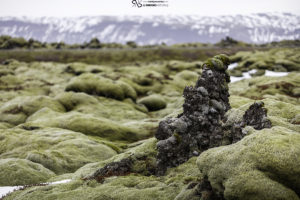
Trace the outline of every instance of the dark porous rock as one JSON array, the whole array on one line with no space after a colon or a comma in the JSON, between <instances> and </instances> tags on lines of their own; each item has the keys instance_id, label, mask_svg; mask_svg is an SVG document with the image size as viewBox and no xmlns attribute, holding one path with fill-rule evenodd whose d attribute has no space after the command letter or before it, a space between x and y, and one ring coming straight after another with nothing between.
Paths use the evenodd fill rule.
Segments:
<instances>
[{"instance_id":1,"label":"dark porous rock","mask_svg":"<svg viewBox=\"0 0 300 200\"><path fill-rule=\"evenodd\" d=\"M253 127L257 130L260 130L266 128L271 128L271 122L267 117L267 112L266 108L262 107L264 106L264 103L262 102L257 102L253 104L249 107L249 108L245 113L243 117L243 120L244 124L249 125Z\"/></svg>"},{"instance_id":2,"label":"dark porous rock","mask_svg":"<svg viewBox=\"0 0 300 200\"><path fill-rule=\"evenodd\" d=\"M197 186L198 193L200 193L200 196L202 200L225 200L223 194L219 194L215 191L213 189L209 181L207 176L205 176L201 182Z\"/></svg>"},{"instance_id":3,"label":"dark porous rock","mask_svg":"<svg viewBox=\"0 0 300 200\"><path fill-rule=\"evenodd\" d=\"M264 103L261 101L252 104L247 110L243 116L242 121L231 124L228 125L223 127L224 131L226 130L229 131L228 137L229 136L230 143L234 143L240 140L245 136L247 135L247 132L243 129L247 126L252 126L254 129L259 130L266 128L271 128L272 126L271 122L267 117L267 110L268 109L264 108Z\"/></svg>"},{"instance_id":4,"label":"dark porous rock","mask_svg":"<svg viewBox=\"0 0 300 200\"><path fill-rule=\"evenodd\" d=\"M125 158L118 162L112 162L108 164L94 172L95 173L91 176L84 179L86 180L90 179L94 179L101 183L103 183L103 182L106 177L117 176L124 176L129 174L130 172L131 174L132 164L133 163L131 159L132 158Z\"/></svg>"},{"instance_id":5,"label":"dark porous rock","mask_svg":"<svg viewBox=\"0 0 300 200\"><path fill-rule=\"evenodd\" d=\"M177 116L177 118L169 118L161 122L160 123L155 137L160 140L157 144L157 148L158 152L157 157L157 175L163 175L168 168L177 166L183 163L193 156L197 156L203 151L212 147L220 146L223 138L222 123L225 113L230 109L228 88L228 84L230 81L230 77L226 71L230 63L228 57L224 55L219 55L206 61L203 65L203 69L202 76L199 78L194 87L189 86L184 89L183 95L185 99L183 106L183 113Z\"/></svg>"}]
</instances>

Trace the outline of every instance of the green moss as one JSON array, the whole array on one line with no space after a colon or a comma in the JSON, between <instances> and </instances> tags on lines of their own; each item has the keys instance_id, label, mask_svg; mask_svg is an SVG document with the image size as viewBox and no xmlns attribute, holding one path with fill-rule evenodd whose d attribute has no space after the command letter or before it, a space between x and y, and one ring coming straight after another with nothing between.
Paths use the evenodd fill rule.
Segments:
<instances>
[{"instance_id":1,"label":"green moss","mask_svg":"<svg viewBox=\"0 0 300 200\"><path fill-rule=\"evenodd\" d=\"M268 110L268 115L273 116L275 116L285 118L289 120L293 119L299 112L300 114L300 107L299 105L295 105L288 103L280 101L269 99L264 99L265 106Z\"/></svg>"},{"instance_id":2,"label":"green moss","mask_svg":"<svg viewBox=\"0 0 300 200\"><path fill-rule=\"evenodd\" d=\"M220 70L225 70L224 64L223 63L221 59L213 58L212 57L211 62L212 64L215 69Z\"/></svg>"},{"instance_id":3,"label":"green moss","mask_svg":"<svg viewBox=\"0 0 300 200\"><path fill-rule=\"evenodd\" d=\"M98 95L117 99L121 100L124 99L124 94L121 87L118 85L113 83L113 81L109 79L102 77L97 76L93 74L83 74L81 75L73 78L66 88L66 91L83 92L87 93L88 94L94 94Z\"/></svg>"},{"instance_id":4,"label":"green moss","mask_svg":"<svg viewBox=\"0 0 300 200\"><path fill-rule=\"evenodd\" d=\"M9 158L7 159L0 159L0 185L3 186L13 186L20 185L35 184L45 182L51 177L55 175L53 172L47 169L41 165L24 159Z\"/></svg>"},{"instance_id":5,"label":"green moss","mask_svg":"<svg viewBox=\"0 0 300 200\"><path fill-rule=\"evenodd\" d=\"M12 124L17 125L24 122L27 118L27 117L44 107L46 107L58 112L64 112L65 108L59 103L53 99L49 97L45 96L36 96L34 97L17 97L14 99L4 104L0 109L0 117L1 115L0 121L5 122Z\"/></svg>"},{"instance_id":6,"label":"green moss","mask_svg":"<svg viewBox=\"0 0 300 200\"><path fill-rule=\"evenodd\" d=\"M230 64L230 60L228 56L224 54L220 54L215 56L214 57L214 58L219 60L223 62L222 63L226 64L224 65L229 65Z\"/></svg>"},{"instance_id":7,"label":"green moss","mask_svg":"<svg viewBox=\"0 0 300 200\"><path fill-rule=\"evenodd\" d=\"M142 98L138 100L138 103L145 105L149 110L150 111L156 111L162 109L164 109L167 105L167 104L164 100L162 96L155 94L145 97Z\"/></svg>"},{"instance_id":8,"label":"green moss","mask_svg":"<svg viewBox=\"0 0 300 200\"><path fill-rule=\"evenodd\" d=\"M75 75L79 75L85 73L92 73L111 72L111 70L107 67L106 66L92 65L84 64L86 63L74 62L76 63L71 63L66 66L64 71L68 73L74 74Z\"/></svg>"},{"instance_id":9,"label":"green moss","mask_svg":"<svg viewBox=\"0 0 300 200\"><path fill-rule=\"evenodd\" d=\"M102 162L89 164L83 167L76 172L76 177L72 177L76 180L66 184L54 185L50 186L29 188L24 191L18 191L7 197L7 199L21 198L22 199L35 199L44 198L49 199L53 198L60 199L74 199L74 197L81 199L114 199L118 200L127 199L158 199L162 200L175 199L181 199L182 196L186 196L190 189L186 189L186 186L190 183L199 181L200 173L196 166L195 162L196 158L192 158L187 162L175 168L169 169L165 177L147 176L139 175L146 172L147 166L151 165L151 158L154 158L156 154L155 146L157 141L153 138L146 140L131 145L136 147L130 147L129 150L121 154L115 156L108 160ZM101 184L94 181L79 181L78 178L83 177L94 172L94 171L108 163L120 160L130 156L133 160L133 168L134 172L126 176L109 177ZM149 159L143 160L145 156Z\"/></svg>"},{"instance_id":10,"label":"green moss","mask_svg":"<svg viewBox=\"0 0 300 200\"><path fill-rule=\"evenodd\" d=\"M297 114L290 122L293 124L298 125L300 125L300 114Z\"/></svg>"},{"instance_id":11,"label":"green moss","mask_svg":"<svg viewBox=\"0 0 300 200\"><path fill-rule=\"evenodd\" d=\"M275 64L280 65L287 69L287 71L299 71L300 69L299 64L296 63L290 60L284 59L280 59L276 60Z\"/></svg>"},{"instance_id":12,"label":"green moss","mask_svg":"<svg viewBox=\"0 0 300 200\"><path fill-rule=\"evenodd\" d=\"M292 100L290 104L290 99L285 96L281 97L282 95L276 98L276 97L272 96L268 95L270 96L263 96L266 98L263 101L265 105L264 106L268 111L268 117L271 121L273 126L280 126L296 131L300 131L300 127L296 125L291 123L296 117L297 115L300 111L300 107L295 101L295 104ZM230 118L233 113L237 112L238 113L245 112L254 101L250 99L242 97L232 95L230 98L230 102L231 106L235 109L231 109L227 114Z\"/></svg>"},{"instance_id":13,"label":"green moss","mask_svg":"<svg viewBox=\"0 0 300 200\"><path fill-rule=\"evenodd\" d=\"M253 76L261 76L265 74L265 70L263 70L259 69L261 70L256 70L258 71L250 75Z\"/></svg>"},{"instance_id":14,"label":"green moss","mask_svg":"<svg viewBox=\"0 0 300 200\"><path fill-rule=\"evenodd\" d=\"M15 158L29 160L53 171L58 175L50 180L58 180L66 178L72 178L76 180L71 183L53 186L28 188L24 191L17 192L10 198L33 199L50 198L57 199L89 198L126 199L136 198L149 199L194 199L198 189L193 186L203 178L196 165L194 158L175 168L168 169L166 176L156 177L150 175L154 170L156 163L156 139L140 140L152 137L156 131L159 121L168 116L176 116L182 112L183 99L182 94L184 88L189 85L194 85L198 77L202 72L200 68L202 62L164 61L126 65L118 63L109 66L89 65L81 63L62 64L46 62L23 63L14 61L6 65L0 65L0 69L6 74L1 75L0 122L0 159ZM231 123L239 120L246 109L257 99L263 99L268 110L268 117L272 122L273 126L279 126L287 128L284 133L293 130L299 133L298 116L299 109L298 90L299 86L298 73L294 72L285 77L259 77L230 84L230 103L233 108L226 115ZM282 62L274 63L280 59L287 60L298 63L297 51L271 51L267 53L256 52L241 53L242 57L236 70L240 73L247 71L251 68L259 68L261 63L267 64L269 70L287 71ZM133 173L125 177L108 177L103 185L93 181L84 182L77 180L91 174L109 162L119 161L129 157L133 159ZM210 60L212 65L217 66L222 62L226 62L223 57L218 56ZM149 108L151 104L163 108L151 113ZM149 98L149 106L139 101ZM248 133L256 134L255 130L247 128ZM250 159L249 163L256 163Z\"/></svg>"},{"instance_id":15,"label":"green moss","mask_svg":"<svg viewBox=\"0 0 300 200\"><path fill-rule=\"evenodd\" d=\"M99 103L97 99L95 97L88 95L84 93L79 93L69 92L65 92L67 93L62 93L57 96L56 99L59 102L64 106L67 111L73 110L82 105L90 105L97 104Z\"/></svg>"},{"instance_id":16,"label":"green moss","mask_svg":"<svg viewBox=\"0 0 300 200\"><path fill-rule=\"evenodd\" d=\"M120 82L116 82L110 79L102 77L94 74L86 73L74 78L71 81L66 87L66 91L83 92L84 92L88 94L93 94L97 95L111 98L119 100L123 100L125 97L129 97L134 98L134 89L130 87L130 85Z\"/></svg>"},{"instance_id":17,"label":"green moss","mask_svg":"<svg viewBox=\"0 0 300 200\"><path fill-rule=\"evenodd\" d=\"M233 70L229 70L230 77L231 76L238 77L242 77L243 75L242 71L234 69Z\"/></svg>"},{"instance_id":18,"label":"green moss","mask_svg":"<svg viewBox=\"0 0 300 200\"><path fill-rule=\"evenodd\" d=\"M298 71L300 70L299 65L299 59L296 58L299 54L299 49L295 48L295 49L278 48L276 49L271 49L267 51L244 52L239 52L229 58L233 62L239 62L239 64L237 68L236 69L246 72L252 69L259 69L275 71Z\"/></svg>"},{"instance_id":19,"label":"green moss","mask_svg":"<svg viewBox=\"0 0 300 200\"><path fill-rule=\"evenodd\" d=\"M98 169L105 166L107 164L112 162L116 162L129 157L133 160L133 164L132 168L134 173L144 174L145 175L149 175L148 167L149 168L153 168L155 164L155 158L157 153L156 150L156 142L157 142L155 138L151 138L146 140L145 140L129 145L128 149L124 152L114 156L111 158L107 160L99 162L88 164L82 167L75 172L73 178L80 178L87 177L91 175Z\"/></svg>"},{"instance_id":20,"label":"green moss","mask_svg":"<svg viewBox=\"0 0 300 200\"><path fill-rule=\"evenodd\" d=\"M189 81L194 82L198 79L199 75L198 73L191 71L183 70L185 71L182 71L176 74L176 77L178 77L186 81Z\"/></svg>"},{"instance_id":21,"label":"green moss","mask_svg":"<svg viewBox=\"0 0 300 200\"><path fill-rule=\"evenodd\" d=\"M294 72L282 77L266 77L264 76L240 81L233 83L230 84L230 93L234 95L237 95L246 97L254 99L262 99L264 95L272 95L281 94L293 97L297 97L293 91L300 87L300 84L298 80L299 74L298 72Z\"/></svg>"},{"instance_id":22,"label":"green moss","mask_svg":"<svg viewBox=\"0 0 300 200\"><path fill-rule=\"evenodd\" d=\"M83 93L68 92L66 93L62 93L55 98L65 107L67 111L74 111L91 116L98 118L105 118L121 122L131 120L135 120L147 118L147 115L143 112L147 112L147 109L145 110L140 106L134 103L134 101L128 98L121 101L116 100L103 97L94 97L90 95Z\"/></svg>"},{"instance_id":23,"label":"green moss","mask_svg":"<svg viewBox=\"0 0 300 200\"><path fill-rule=\"evenodd\" d=\"M38 163L58 174L73 172L80 167L88 163L106 159L116 154L116 152L104 144L100 144L90 139L83 134L66 130L55 128L38 128L34 130L27 131L23 129L15 128L11 129L2 130L0 134L4 139L0 141L0 159L11 158L17 158L26 159L36 163Z\"/></svg>"},{"instance_id":24,"label":"green moss","mask_svg":"<svg viewBox=\"0 0 300 200\"><path fill-rule=\"evenodd\" d=\"M36 126L55 127L74 131L83 133L89 135L97 136L99 137L106 138L112 141L117 140L131 141L135 141L144 136L143 135L139 135L138 131L133 128L129 128L127 127L107 119L98 117L93 117L88 115L84 115L77 112L71 112L64 114L57 113L48 109L43 108L39 111L30 117L25 125L26 126Z\"/></svg>"},{"instance_id":25,"label":"green moss","mask_svg":"<svg viewBox=\"0 0 300 200\"><path fill-rule=\"evenodd\" d=\"M5 129L10 128L13 126L11 124L3 122L0 122L0 129Z\"/></svg>"},{"instance_id":26,"label":"green moss","mask_svg":"<svg viewBox=\"0 0 300 200\"><path fill-rule=\"evenodd\" d=\"M147 79L143 79L145 80L149 80L149 82L140 82L140 80L136 80L137 82L134 81L130 79L126 78L123 78L119 80L121 80L131 86L135 90L138 95L144 95L148 93L159 93L162 89L163 88L162 84L158 81L154 81Z\"/></svg>"},{"instance_id":27,"label":"green moss","mask_svg":"<svg viewBox=\"0 0 300 200\"><path fill-rule=\"evenodd\" d=\"M229 101L232 108L238 108L246 104L250 105L251 104L255 101L254 100L244 97L233 95L232 94L229 98Z\"/></svg>"},{"instance_id":28,"label":"green moss","mask_svg":"<svg viewBox=\"0 0 300 200\"><path fill-rule=\"evenodd\" d=\"M292 89L292 96L299 97L300 97L300 88L299 87L297 88Z\"/></svg>"},{"instance_id":29,"label":"green moss","mask_svg":"<svg viewBox=\"0 0 300 200\"><path fill-rule=\"evenodd\" d=\"M246 137L238 143L232 145L215 148L203 152L197 160L197 164L201 172L208 177L212 187L217 192L224 193L224 197L229 200L232 199L249 199L253 200L257 199L261 200L268 199L299 199L295 192L299 191L300 181L300 150L299 146L300 138L299 134L288 129L277 127L270 129L265 129L252 134Z\"/></svg>"},{"instance_id":30,"label":"green moss","mask_svg":"<svg viewBox=\"0 0 300 200\"><path fill-rule=\"evenodd\" d=\"M165 199L163 200L174 199L176 196L177 192L175 187L166 187L166 185L160 182L155 180L155 178L134 175L124 177L112 178L107 180L105 184L101 184L94 182L90 182L89 184L85 184L80 181L74 181L70 183L58 185L41 187L35 187L27 189L26 192L22 191L18 191L5 198L10 199L19 198L24 200L29 199L33 200L36 199L74 199L74 197L81 199L101 199L105 200L114 199L118 200L129 199L135 200L146 199Z\"/></svg>"},{"instance_id":31,"label":"green moss","mask_svg":"<svg viewBox=\"0 0 300 200\"><path fill-rule=\"evenodd\" d=\"M135 90L128 84L122 81L118 81L116 82L120 85L124 92L125 96L125 98L131 98L132 100L136 100L137 96L137 94Z\"/></svg>"},{"instance_id":32,"label":"green moss","mask_svg":"<svg viewBox=\"0 0 300 200\"><path fill-rule=\"evenodd\" d=\"M178 71L189 70L193 69L198 68L201 66L201 62L200 64L195 62L194 63L190 63L179 61L171 61L165 66L169 69L173 71Z\"/></svg>"}]
</instances>

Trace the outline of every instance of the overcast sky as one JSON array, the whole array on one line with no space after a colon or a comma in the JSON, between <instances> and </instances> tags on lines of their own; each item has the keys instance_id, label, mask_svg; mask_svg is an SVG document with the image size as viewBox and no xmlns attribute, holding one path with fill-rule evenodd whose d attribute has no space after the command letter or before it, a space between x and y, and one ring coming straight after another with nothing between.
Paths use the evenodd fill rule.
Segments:
<instances>
[{"instance_id":1,"label":"overcast sky","mask_svg":"<svg viewBox=\"0 0 300 200\"><path fill-rule=\"evenodd\" d=\"M133 7L132 0L0 0L0 16L32 16L36 17L47 16L63 17L68 16L86 16L109 15L190 15L205 15L209 16L233 14L245 14L263 12L290 12L296 14L300 14L300 0L168 0L169 7L152 7L148 8L144 7L141 8Z\"/></svg>"}]
</instances>

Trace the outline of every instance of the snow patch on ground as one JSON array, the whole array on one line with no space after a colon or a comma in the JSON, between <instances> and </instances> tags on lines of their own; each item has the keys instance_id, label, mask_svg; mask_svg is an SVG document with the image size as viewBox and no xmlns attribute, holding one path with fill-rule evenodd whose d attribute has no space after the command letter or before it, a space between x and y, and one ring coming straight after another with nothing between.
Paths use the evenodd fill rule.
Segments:
<instances>
[{"instance_id":1,"label":"snow patch on ground","mask_svg":"<svg viewBox=\"0 0 300 200\"><path fill-rule=\"evenodd\" d=\"M16 190L18 190L22 188L24 186L3 186L5 187L0 187L0 198L1 198L7 194ZM47 183L44 184L54 185L58 184L67 183L71 181L71 179L68 179L59 181Z\"/></svg>"},{"instance_id":2,"label":"snow patch on ground","mask_svg":"<svg viewBox=\"0 0 300 200\"><path fill-rule=\"evenodd\" d=\"M238 65L238 63L233 63L228 66L228 70L231 70L237 67Z\"/></svg>"},{"instance_id":3,"label":"snow patch on ground","mask_svg":"<svg viewBox=\"0 0 300 200\"><path fill-rule=\"evenodd\" d=\"M231 83L236 82L242 80L251 78L251 74L253 74L257 72L257 70L253 69L255 70L247 71L249 72L244 72L242 77L236 77L232 76L230 77L231 81ZM285 76L289 74L289 72L275 72L267 70L266 69L264 77L265 76L272 77L280 77Z\"/></svg>"},{"instance_id":4,"label":"snow patch on ground","mask_svg":"<svg viewBox=\"0 0 300 200\"><path fill-rule=\"evenodd\" d=\"M278 77L280 77L288 75L289 72L275 72L267 70L266 69L265 76Z\"/></svg>"}]
</instances>

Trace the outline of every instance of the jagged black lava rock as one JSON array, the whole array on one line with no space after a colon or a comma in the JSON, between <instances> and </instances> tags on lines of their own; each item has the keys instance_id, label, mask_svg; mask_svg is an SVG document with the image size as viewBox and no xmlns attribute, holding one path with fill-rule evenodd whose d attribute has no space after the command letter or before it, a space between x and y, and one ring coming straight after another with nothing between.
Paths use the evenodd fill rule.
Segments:
<instances>
[{"instance_id":1,"label":"jagged black lava rock","mask_svg":"<svg viewBox=\"0 0 300 200\"><path fill-rule=\"evenodd\" d=\"M133 162L131 158L125 158L118 162L112 162L108 164L94 172L95 173L91 176L84 179L86 180L90 179L94 179L101 183L103 182L106 177L115 176L123 176L128 174L131 173L132 166Z\"/></svg>"},{"instance_id":2,"label":"jagged black lava rock","mask_svg":"<svg viewBox=\"0 0 300 200\"><path fill-rule=\"evenodd\" d=\"M259 130L266 128L271 128L272 126L271 122L267 117L267 110L268 109L264 108L264 104L261 100L260 102L256 102L251 105L247 110L243 116L242 121L231 124L224 127L222 128L225 130L229 130L229 137L230 143L234 143L242 139L247 133L243 131L243 128L245 128L245 126L252 126L254 129Z\"/></svg>"},{"instance_id":3,"label":"jagged black lava rock","mask_svg":"<svg viewBox=\"0 0 300 200\"><path fill-rule=\"evenodd\" d=\"M185 99L183 106L183 113L177 116L177 118L169 118L161 122L160 123L157 131L155 137L160 140L157 144L157 148L158 152L157 157L157 175L163 175L168 167L175 167L186 161L193 156L198 156L203 151L209 148L221 145L223 136L222 125L222 120L224 120L224 114L230 109L228 87L228 82L230 82L230 78L226 71L230 63L228 57L225 55L219 55L206 61L203 65L202 76L199 78L194 87L189 86L184 89L183 95Z\"/></svg>"},{"instance_id":4,"label":"jagged black lava rock","mask_svg":"<svg viewBox=\"0 0 300 200\"><path fill-rule=\"evenodd\" d=\"M253 104L252 104L249 108L245 113L243 117L243 124L248 125L253 127L257 130L260 130L266 128L271 128L271 122L267 117L267 112L266 108L262 107L264 106L264 103L262 102L257 102Z\"/></svg>"}]
</instances>

